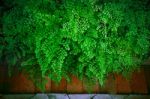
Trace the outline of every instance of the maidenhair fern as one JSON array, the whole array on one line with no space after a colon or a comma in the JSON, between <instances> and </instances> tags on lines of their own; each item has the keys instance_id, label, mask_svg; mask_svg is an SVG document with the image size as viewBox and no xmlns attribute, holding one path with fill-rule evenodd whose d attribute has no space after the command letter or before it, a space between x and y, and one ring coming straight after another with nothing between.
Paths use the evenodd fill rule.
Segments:
<instances>
[{"instance_id":1,"label":"maidenhair fern","mask_svg":"<svg viewBox=\"0 0 150 99\"><path fill-rule=\"evenodd\" d=\"M13 68L13 66L18 66L19 69L24 70L32 76L30 77L48 77L57 82L61 82L62 76L69 80L69 75L72 74L77 76L81 78L86 78L92 81L97 79L102 86L108 74L113 73L120 73L124 75L131 72L137 68L148 55L150 44L150 39L149 41L150 33L150 23L149 17L150 13L145 3L128 0L84 0L40 0L42 1L30 0L27 1L23 0L15 0L10 2L10 0L6 0L5 3L8 6L3 6L3 15L1 18L2 26L2 30L0 42L0 58L7 61L10 68Z\"/></svg>"}]
</instances>

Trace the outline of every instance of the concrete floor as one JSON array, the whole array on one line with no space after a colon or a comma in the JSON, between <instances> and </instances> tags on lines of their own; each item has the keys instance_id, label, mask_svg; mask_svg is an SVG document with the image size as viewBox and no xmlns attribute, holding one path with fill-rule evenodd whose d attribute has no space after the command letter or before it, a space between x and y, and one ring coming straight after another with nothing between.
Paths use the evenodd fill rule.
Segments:
<instances>
[{"instance_id":1,"label":"concrete floor","mask_svg":"<svg viewBox=\"0 0 150 99\"><path fill-rule=\"evenodd\" d=\"M40 94L14 94L0 95L0 99L150 99L150 95L129 95L131 94L127 95L120 95L104 94L44 94L38 93Z\"/></svg>"}]
</instances>

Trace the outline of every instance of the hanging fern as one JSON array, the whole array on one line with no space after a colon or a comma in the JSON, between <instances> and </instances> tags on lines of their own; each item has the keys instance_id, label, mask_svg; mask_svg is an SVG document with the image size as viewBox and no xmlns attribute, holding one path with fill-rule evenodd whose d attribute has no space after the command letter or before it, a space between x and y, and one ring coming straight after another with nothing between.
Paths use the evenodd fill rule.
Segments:
<instances>
[{"instance_id":1,"label":"hanging fern","mask_svg":"<svg viewBox=\"0 0 150 99\"><path fill-rule=\"evenodd\" d=\"M147 10L146 3L141 2L137 2L129 0L113 0L115 1L103 0L40 0L42 1L30 0L26 1L22 0L15 0L11 3L10 0L6 0L4 4L8 5L5 12L3 12L3 16L1 17L2 23L2 31L3 39L0 39L0 58L7 61L10 68L14 68L12 67L17 65L20 70L24 70L32 76L30 77L41 77L43 78L47 76L53 80L53 81L60 82L63 76L64 77L69 80L69 75L73 74L81 78L81 79L85 77L90 80L88 81L98 80L102 86L108 74L113 73L120 73L124 75L131 72L137 68L148 55L150 44L150 39L149 41L150 33L150 22L149 18L150 12Z\"/></svg>"}]
</instances>

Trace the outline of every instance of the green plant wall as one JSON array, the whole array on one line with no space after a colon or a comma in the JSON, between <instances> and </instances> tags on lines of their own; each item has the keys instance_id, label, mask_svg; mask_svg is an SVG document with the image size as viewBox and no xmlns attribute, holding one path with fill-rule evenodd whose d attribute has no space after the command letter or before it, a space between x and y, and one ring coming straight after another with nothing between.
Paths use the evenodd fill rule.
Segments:
<instances>
[{"instance_id":1,"label":"green plant wall","mask_svg":"<svg viewBox=\"0 0 150 99\"><path fill-rule=\"evenodd\" d=\"M123 75L130 73L139 68L140 65L148 56L150 45L150 13L149 9L147 5L148 1L130 0L40 0L42 1L31 0L25 1L27 0L6 0L3 1L1 21L2 26L1 30L0 43L0 54L1 62L6 61L9 67L10 75L13 71L13 68L16 67L20 70L24 70L33 78L43 78L47 76L54 81L59 83L63 76L69 81L70 77L68 76L71 74L75 75L82 79L82 78L86 77L90 81L94 80L98 80L101 85L103 85L108 74L113 73L119 73Z\"/></svg>"}]
</instances>

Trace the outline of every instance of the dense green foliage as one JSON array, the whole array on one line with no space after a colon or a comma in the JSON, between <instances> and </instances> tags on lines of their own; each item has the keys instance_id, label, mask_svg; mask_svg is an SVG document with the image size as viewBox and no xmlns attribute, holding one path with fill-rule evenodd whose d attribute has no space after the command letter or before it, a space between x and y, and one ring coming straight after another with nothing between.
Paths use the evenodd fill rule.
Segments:
<instances>
[{"instance_id":1,"label":"dense green foliage","mask_svg":"<svg viewBox=\"0 0 150 99\"><path fill-rule=\"evenodd\" d=\"M5 0L4 4L5 6L1 12L4 15L1 18L2 27L1 31L0 48L0 55L2 62L6 60L10 69L16 66L19 70L24 70L32 76L35 77L43 77L47 76L54 81L58 82L64 77L69 80L69 74L73 74L81 78L85 77L91 80L98 80L102 86L108 74L113 73L120 73L125 75L131 72L139 67L142 62L148 55L150 44L150 12L147 6L147 2L132 0L38 0L40 1L32 0L13 0L13 2L10 0Z\"/></svg>"}]
</instances>

